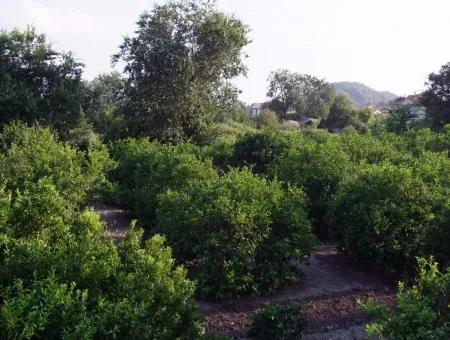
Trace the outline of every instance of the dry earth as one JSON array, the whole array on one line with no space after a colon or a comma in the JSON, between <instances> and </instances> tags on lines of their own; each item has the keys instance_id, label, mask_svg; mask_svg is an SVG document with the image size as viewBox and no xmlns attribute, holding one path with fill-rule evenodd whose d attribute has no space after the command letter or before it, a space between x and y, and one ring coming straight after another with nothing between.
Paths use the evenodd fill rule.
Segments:
<instances>
[{"instance_id":1,"label":"dry earth","mask_svg":"<svg viewBox=\"0 0 450 340\"><path fill-rule=\"evenodd\" d=\"M246 330L250 323L250 315L260 307L270 303L284 303L295 300L303 303L309 326L303 339L312 340L330 339L335 340L358 340L367 338L364 329L364 325L371 321L359 307L358 300L365 301L369 298L373 298L390 307L395 305L395 293L392 281L358 266L351 258L337 251L333 244L321 244L308 261L299 267L303 273L299 282L289 285L284 289L271 297L245 297L224 301L200 300L199 305L200 309L205 316L205 326L208 331L230 336L236 339L245 339ZM122 239L125 235L131 219L127 211L111 206L100 206L95 208L107 223L109 236L116 240Z\"/></svg>"}]
</instances>

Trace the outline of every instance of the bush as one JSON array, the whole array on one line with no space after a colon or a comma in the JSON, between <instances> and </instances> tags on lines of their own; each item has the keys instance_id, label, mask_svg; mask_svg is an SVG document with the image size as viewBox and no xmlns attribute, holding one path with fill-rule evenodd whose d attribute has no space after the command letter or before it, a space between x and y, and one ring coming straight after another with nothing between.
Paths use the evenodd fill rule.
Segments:
<instances>
[{"instance_id":1,"label":"bush","mask_svg":"<svg viewBox=\"0 0 450 340\"><path fill-rule=\"evenodd\" d=\"M164 246L164 237L154 236L142 245L142 232L134 232L133 228L118 246L105 239L104 226L97 215L92 212L85 212L75 219L72 225L66 227L65 232L54 238L52 232L42 233L34 237L20 238L8 237L0 268L2 298L1 318L6 321L0 325L0 336L11 338L23 336L30 338L136 338L145 339L198 338L202 330L200 317L190 298L194 291L194 284L186 279L186 271L180 267L174 267L170 249Z\"/></svg>"},{"instance_id":2,"label":"bush","mask_svg":"<svg viewBox=\"0 0 450 340\"><path fill-rule=\"evenodd\" d=\"M444 262L449 261L449 255L446 246L438 246L443 242L448 242L449 238L448 225L450 208L448 192L438 186L428 186L408 168L385 164L363 166L352 176L344 180L332 202L328 217L334 237L342 249L352 252L359 261L375 265L389 271L409 269L414 262L416 256L427 256L432 254Z\"/></svg>"},{"instance_id":3,"label":"bush","mask_svg":"<svg viewBox=\"0 0 450 340\"><path fill-rule=\"evenodd\" d=\"M189 264L194 278L198 280L200 293L221 298L246 292L259 292L263 289L274 290L284 283L295 278L296 271L292 261L309 254L314 247L314 239L305 211L304 195L297 189L282 190L280 183L275 181L271 182L254 176L247 169L230 171L216 181L192 181L185 191L170 191L160 197L160 203L157 215L159 230L166 235L174 250L175 257L183 263Z\"/></svg>"},{"instance_id":4,"label":"bush","mask_svg":"<svg viewBox=\"0 0 450 340\"><path fill-rule=\"evenodd\" d=\"M302 334L306 326L306 320L302 313L301 305L297 303L291 303L284 305L280 305L276 304L267 306L257 311L252 318L252 323L248 332L249 339L268 340L289 340L300 339L302 338Z\"/></svg>"},{"instance_id":5,"label":"bush","mask_svg":"<svg viewBox=\"0 0 450 340\"><path fill-rule=\"evenodd\" d=\"M40 180L45 179L48 184L52 184L64 200L76 206L84 203L90 194L100 189L106 184L105 171L113 166L113 164L104 148L81 152L61 142L46 128L28 128L20 124L13 124L4 127L0 137L0 182L4 183L6 189L13 193L22 191L34 185Z\"/></svg>"},{"instance_id":6,"label":"bush","mask_svg":"<svg viewBox=\"0 0 450 340\"><path fill-rule=\"evenodd\" d=\"M184 188L189 180L199 180L217 178L211 159L204 156L201 149L191 144L165 145L155 142L150 142L146 139L128 139L113 144L111 148L112 156L118 163L117 167L111 174L111 179L118 184L117 201L122 204L129 207L135 215L143 222L149 224L154 222L157 203L157 196L169 189L180 190Z\"/></svg>"},{"instance_id":7,"label":"bush","mask_svg":"<svg viewBox=\"0 0 450 340\"><path fill-rule=\"evenodd\" d=\"M366 328L369 335L376 336L380 336L384 339L409 339L413 340L426 339L447 339L450 332L450 268L444 273L440 272L437 265L432 259L428 261L423 259L419 259L419 277L415 286L409 289L403 283L399 283L399 289L397 295L398 302L396 311L390 311L371 302L363 306L365 310L382 320L374 324L367 325Z\"/></svg>"},{"instance_id":8,"label":"bush","mask_svg":"<svg viewBox=\"0 0 450 340\"><path fill-rule=\"evenodd\" d=\"M29 288L25 288L20 280L9 288L2 306L1 314L3 321L1 326L4 337L10 339L20 338L25 339L39 338L52 339L64 338L85 339L92 339L95 331L95 321L89 314L86 301L88 292L76 290L74 283L70 285L58 283L54 275L40 281L34 281Z\"/></svg>"},{"instance_id":9,"label":"bush","mask_svg":"<svg viewBox=\"0 0 450 340\"><path fill-rule=\"evenodd\" d=\"M269 164L275 160L279 156L289 147L294 144L301 143L302 139L302 135L298 133L264 131L265 132L251 133L246 134L237 140L235 144L232 160L232 164L238 166L247 166L251 167L252 171L259 174L266 174Z\"/></svg>"},{"instance_id":10,"label":"bush","mask_svg":"<svg viewBox=\"0 0 450 340\"><path fill-rule=\"evenodd\" d=\"M335 138L329 137L327 141L318 142L310 138L305 139L302 143L295 144L288 148L269 166L268 173L271 177L275 177L285 182L305 189L308 199L309 215L313 223L317 227L317 231L319 235L325 238L328 236L328 228L324 223L323 217L326 213L329 202L332 196L335 192L340 182L351 169L351 164L348 158Z\"/></svg>"},{"instance_id":11,"label":"bush","mask_svg":"<svg viewBox=\"0 0 450 340\"><path fill-rule=\"evenodd\" d=\"M256 118L257 124L259 128L276 129L280 127L280 124L277 116L275 112L268 110L263 110L263 112Z\"/></svg>"}]
</instances>

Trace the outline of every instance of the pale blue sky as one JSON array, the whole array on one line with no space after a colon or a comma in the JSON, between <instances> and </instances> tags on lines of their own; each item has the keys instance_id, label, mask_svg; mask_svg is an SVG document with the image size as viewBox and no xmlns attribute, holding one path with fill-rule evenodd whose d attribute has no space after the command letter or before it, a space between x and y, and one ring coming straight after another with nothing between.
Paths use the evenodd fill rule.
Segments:
<instances>
[{"instance_id":1,"label":"pale blue sky","mask_svg":"<svg viewBox=\"0 0 450 340\"><path fill-rule=\"evenodd\" d=\"M242 100L252 102L264 100L267 87L267 77L270 71L280 68L284 68L325 78L330 81L359 81L379 90L389 90L401 95L413 93L422 89L428 73L439 70L441 65L450 61L450 0L246 0L218 0L219 7L227 12L234 13L250 26L252 42L245 51L250 55L246 62L249 68L248 78L236 81L243 91ZM111 71L110 56L116 51L124 35L131 34L135 28L135 23L140 13L151 8L155 1L146 0L0 0L0 28L24 27L28 24L34 24L39 31L47 33L58 49L75 51L77 57L86 64L85 78L92 78L98 73Z\"/></svg>"}]
</instances>

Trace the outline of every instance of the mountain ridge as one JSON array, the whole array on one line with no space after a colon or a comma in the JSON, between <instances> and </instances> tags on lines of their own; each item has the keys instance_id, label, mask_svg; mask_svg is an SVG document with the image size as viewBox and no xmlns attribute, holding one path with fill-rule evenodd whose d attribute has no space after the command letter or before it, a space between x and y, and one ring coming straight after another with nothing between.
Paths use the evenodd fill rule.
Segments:
<instances>
[{"instance_id":1,"label":"mountain ridge","mask_svg":"<svg viewBox=\"0 0 450 340\"><path fill-rule=\"evenodd\" d=\"M332 83L333 86L338 94L342 94L347 95L354 105L359 107L370 106L377 106L386 104L399 97L397 95L389 91L379 91L359 82L341 81Z\"/></svg>"}]
</instances>

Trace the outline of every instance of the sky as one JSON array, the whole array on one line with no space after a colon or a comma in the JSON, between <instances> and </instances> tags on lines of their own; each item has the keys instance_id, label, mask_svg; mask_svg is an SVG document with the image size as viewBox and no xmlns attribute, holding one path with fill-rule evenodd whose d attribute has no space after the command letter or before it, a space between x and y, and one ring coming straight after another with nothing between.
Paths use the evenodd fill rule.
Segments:
<instances>
[{"instance_id":1,"label":"sky","mask_svg":"<svg viewBox=\"0 0 450 340\"><path fill-rule=\"evenodd\" d=\"M245 62L249 70L246 78L241 77L235 81L242 92L240 99L248 103L265 101L268 75L272 71L283 68L296 72L311 74L329 81L357 81L379 90L389 90L398 95L412 94L422 90L428 74L439 71L440 66L450 61L450 0L217 0L219 8L242 19L251 29L250 36L252 42L244 49L248 57ZM40 31L47 34L57 49L74 52L77 58L86 65L84 76L88 79L94 78L97 74L111 71L111 55L116 52L124 36L133 34L139 14L164 0L0 0L0 29L24 28L31 23Z\"/></svg>"}]
</instances>

